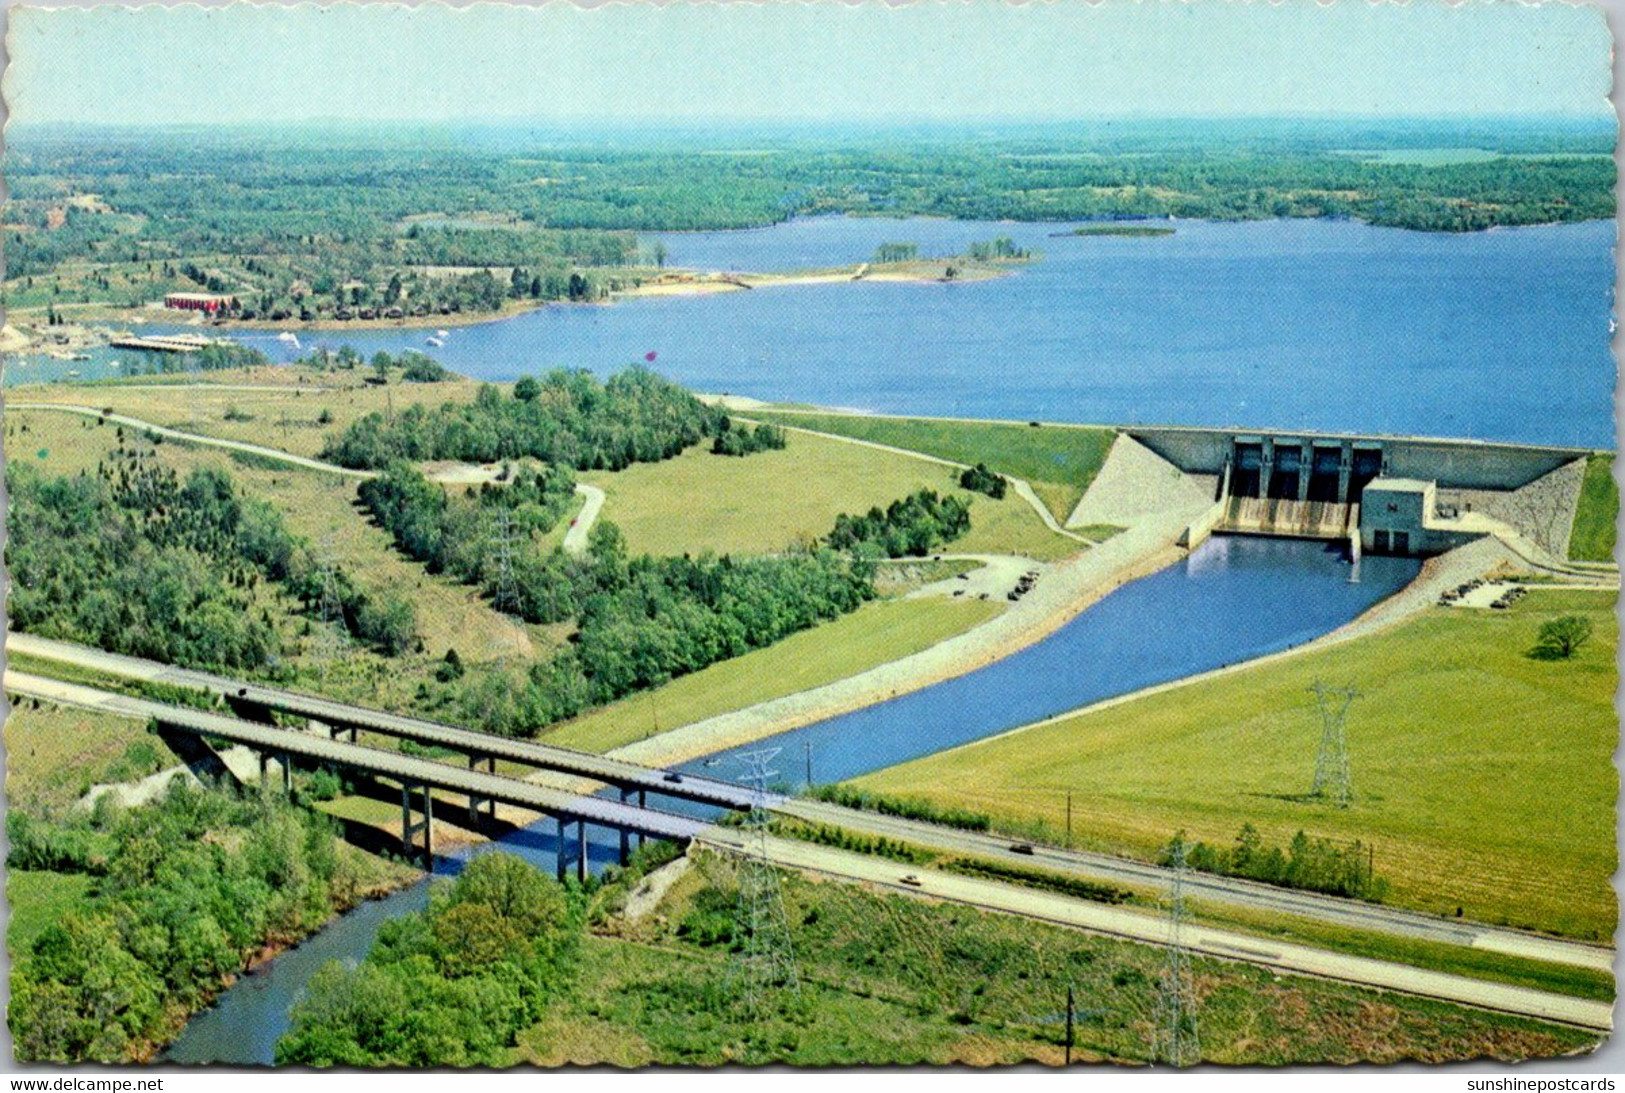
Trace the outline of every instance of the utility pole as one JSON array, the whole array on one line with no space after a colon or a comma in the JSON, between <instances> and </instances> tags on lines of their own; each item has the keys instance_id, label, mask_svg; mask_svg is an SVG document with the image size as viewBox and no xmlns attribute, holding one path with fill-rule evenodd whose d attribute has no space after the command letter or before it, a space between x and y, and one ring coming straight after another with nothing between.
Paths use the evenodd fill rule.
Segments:
<instances>
[{"instance_id":1,"label":"utility pole","mask_svg":"<svg viewBox=\"0 0 1625 1093\"><path fill-rule=\"evenodd\" d=\"M1064 1065L1070 1067L1075 1035L1075 1000L1073 984L1069 981L1067 989L1067 999Z\"/></svg>"},{"instance_id":2,"label":"utility pole","mask_svg":"<svg viewBox=\"0 0 1625 1093\"><path fill-rule=\"evenodd\" d=\"M1345 725L1347 710L1359 694L1353 683L1341 688L1329 687L1317 679L1309 689L1316 697L1323 729L1310 796L1329 799L1336 807L1347 807L1353 798L1346 743Z\"/></svg>"},{"instance_id":3,"label":"utility pole","mask_svg":"<svg viewBox=\"0 0 1625 1093\"><path fill-rule=\"evenodd\" d=\"M1067 790L1066 797L1066 843L1069 849L1072 845L1073 835L1072 810L1072 792Z\"/></svg>"},{"instance_id":4,"label":"utility pole","mask_svg":"<svg viewBox=\"0 0 1625 1093\"><path fill-rule=\"evenodd\" d=\"M322 684L326 683L329 669L342 650L345 627L342 599L338 587L332 535L324 539L320 561L322 586L316 653Z\"/></svg>"}]
</instances>

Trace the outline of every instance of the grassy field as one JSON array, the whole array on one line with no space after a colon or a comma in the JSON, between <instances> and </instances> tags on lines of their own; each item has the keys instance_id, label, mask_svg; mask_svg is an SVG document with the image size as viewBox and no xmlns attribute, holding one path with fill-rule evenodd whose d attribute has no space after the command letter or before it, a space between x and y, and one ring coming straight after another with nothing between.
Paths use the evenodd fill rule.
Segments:
<instances>
[{"instance_id":1,"label":"grassy field","mask_svg":"<svg viewBox=\"0 0 1625 1093\"><path fill-rule=\"evenodd\" d=\"M886 600L868 604L854 613L791 636L774 646L714 665L653 690L620 701L553 728L543 736L549 742L600 752L685 724L834 681L924 649L996 615L1003 606L990 602L926 598L915 600Z\"/></svg>"},{"instance_id":2,"label":"grassy field","mask_svg":"<svg viewBox=\"0 0 1625 1093\"><path fill-rule=\"evenodd\" d=\"M619 936L589 937L575 989L553 1006L544 1022L520 1034L515 1062L709 1065L777 1061L800 1065L956 1063L985 1066L1031 1061L1061 1063L1067 988L1076 988L1076 1061L1144 1061L1152 1038L1157 980L1166 964L1163 951L955 906L787 876L783 888L800 974L800 998L778 994L755 1021L739 1011L727 947L691 927L731 916L735 889L728 866L704 856L651 916L633 924L610 918L605 927ZM1575 1050L1595 1041L1583 1032L1204 959L1192 962L1204 1058L1228 1064L1281 1064L1294 1062L1539 1056Z\"/></svg>"},{"instance_id":3,"label":"grassy field","mask_svg":"<svg viewBox=\"0 0 1625 1093\"><path fill-rule=\"evenodd\" d=\"M1065 522L1102 465L1116 433L1112 430L1098 427L1064 426L1032 427L1028 424L877 417L842 414L774 413L770 411L752 411L749 416L904 448L966 464L984 463L995 471L1026 479L1059 521Z\"/></svg>"},{"instance_id":4,"label":"grassy field","mask_svg":"<svg viewBox=\"0 0 1625 1093\"><path fill-rule=\"evenodd\" d=\"M427 406L472 401L481 385L461 378L426 385L393 381L384 387L363 384L371 369L329 372L273 367L210 372L196 377L174 376L140 377L126 383L39 385L16 390L11 396L15 401L50 402L113 408L115 412L188 432L275 447L306 457L317 457L327 438L367 412L398 412L419 401ZM273 390L241 390L237 386L268 387Z\"/></svg>"},{"instance_id":5,"label":"grassy field","mask_svg":"<svg viewBox=\"0 0 1625 1093\"><path fill-rule=\"evenodd\" d=\"M94 783L137 779L179 762L159 737L148 733L141 721L73 709L39 705L32 700L16 700L3 726L6 751L6 795L10 806L35 813L70 808Z\"/></svg>"},{"instance_id":6,"label":"grassy field","mask_svg":"<svg viewBox=\"0 0 1625 1093\"><path fill-rule=\"evenodd\" d=\"M862 788L926 798L1064 832L1066 793L1073 793L1074 829L1082 843L1150 857L1181 827L1194 838L1226 845L1250 821L1272 842L1285 843L1296 831L1375 844L1377 874L1391 881L1393 903L1586 938L1611 937L1617 910L1610 880L1614 867L1616 628L1612 595L1538 590L1507 612L1437 609L1379 635L939 754L857 780ZM1363 693L1347 718L1355 801L1345 811L1307 799L1321 726L1308 686L1317 679L1354 682ZM1529 658L1541 622L1571 612L1591 619L1597 635L1572 662Z\"/></svg>"},{"instance_id":7,"label":"grassy field","mask_svg":"<svg viewBox=\"0 0 1625 1093\"><path fill-rule=\"evenodd\" d=\"M1575 515L1569 547L1569 557L1574 560L1608 562L1613 560L1619 507L1619 495L1612 476L1614 459L1612 453L1597 453L1589 458Z\"/></svg>"},{"instance_id":8,"label":"grassy field","mask_svg":"<svg viewBox=\"0 0 1625 1093\"><path fill-rule=\"evenodd\" d=\"M619 472L586 472L580 479L604 489L608 497L601 516L619 525L634 553L678 554L779 552L791 544L828 534L838 513L861 513L927 488L972 498L972 531L946 548L953 552L1018 553L1046 561L1076 553L1080 544L1047 530L1032 509L1012 494L999 501L958 489L955 475L940 465L826 438L795 433L785 449L736 458L712 455L703 444L663 463L634 465Z\"/></svg>"}]
</instances>

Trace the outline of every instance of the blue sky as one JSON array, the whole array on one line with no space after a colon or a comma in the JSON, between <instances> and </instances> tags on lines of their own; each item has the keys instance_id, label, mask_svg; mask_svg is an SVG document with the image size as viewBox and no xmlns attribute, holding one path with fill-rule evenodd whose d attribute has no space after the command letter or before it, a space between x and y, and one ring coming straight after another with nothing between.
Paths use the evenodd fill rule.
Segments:
<instances>
[{"instance_id":1,"label":"blue sky","mask_svg":"<svg viewBox=\"0 0 1625 1093\"><path fill-rule=\"evenodd\" d=\"M1201 0L1186 4L924 2L901 8L825 3L619 4L588 10L557 2L538 7L269 6L13 9L5 90L14 120L103 123L500 118L629 121L639 118L874 122L1019 117L1038 120L1132 116L1269 116L1289 114L1383 116L1605 115L1610 84L1609 36L1601 10L1555 3L1372 4L1350 0L1327 7L1301 2L1244 5Z\"/></svg>"}]
</instances>

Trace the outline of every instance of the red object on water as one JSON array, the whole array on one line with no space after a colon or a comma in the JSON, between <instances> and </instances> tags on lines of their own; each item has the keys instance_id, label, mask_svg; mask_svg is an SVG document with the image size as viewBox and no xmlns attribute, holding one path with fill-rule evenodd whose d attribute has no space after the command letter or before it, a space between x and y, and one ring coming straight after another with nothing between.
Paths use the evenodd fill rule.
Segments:
<instances>
[{"instance_id":1,"label":"red object on water","mask_svg":"<svg viewBox=\"0 0 1625 1093\"><path fill-rule=\"evenodd\" d=\"M646 362L654 362L657 357L657 351L650 351L644 355Z\"/></svg>"}]
</instances>

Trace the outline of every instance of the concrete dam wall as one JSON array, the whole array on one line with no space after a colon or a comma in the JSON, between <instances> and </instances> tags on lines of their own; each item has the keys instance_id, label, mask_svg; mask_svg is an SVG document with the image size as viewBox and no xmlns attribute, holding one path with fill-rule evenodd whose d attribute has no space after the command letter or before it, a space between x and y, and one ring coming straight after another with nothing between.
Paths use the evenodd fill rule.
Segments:
<instances>
[{"instance_id":1,"label":"concrete dam wall","mask_svg":"<svg viewBox=\"0 0 1625 1093\"><path fill-rule=\"evenodd\" d=\"M1428 438L1177 427L1126 429L1127 434L1187 474L1208 476L1217 483L1210 526L1215 531L1349 541L1353 550L1389 554L1426 555L1445 551L1484 535L1511 531L1560 556L1565 552L1587 450Z\"/></svg>"}]
</instances>

